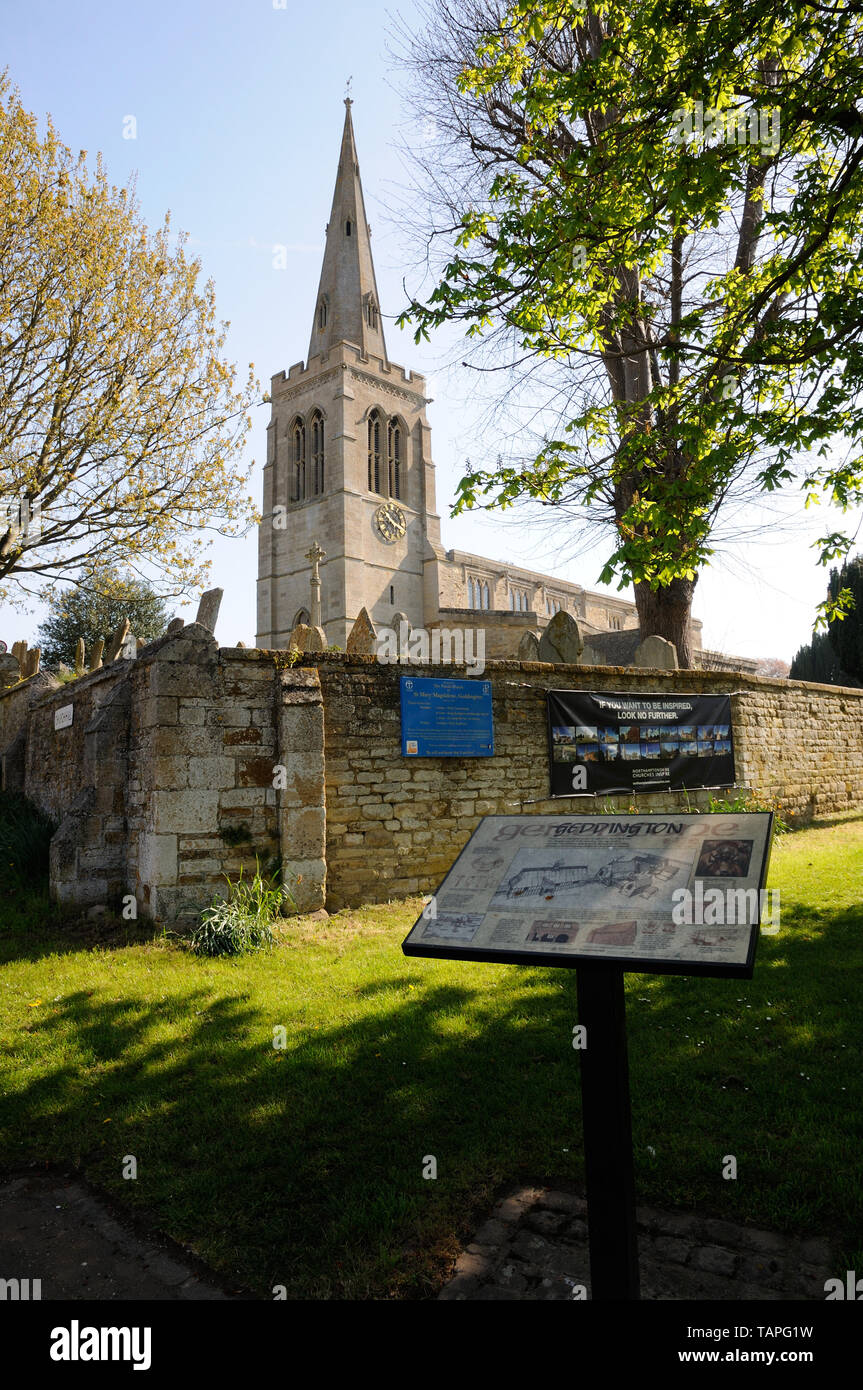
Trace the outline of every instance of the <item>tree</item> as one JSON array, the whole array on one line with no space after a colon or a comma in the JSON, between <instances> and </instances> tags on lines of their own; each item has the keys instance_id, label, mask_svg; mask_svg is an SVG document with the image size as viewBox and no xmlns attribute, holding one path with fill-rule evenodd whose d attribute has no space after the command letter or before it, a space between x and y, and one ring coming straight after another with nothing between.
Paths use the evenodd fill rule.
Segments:
<instances>
[{"instance_id":1,"label":"tree","mask_svg":"<svg viewBox=\"0 0 863 1390\"><path fill-rule=\"evenodd\" d=\"M835 603L841 594L849 595L854 605L841 617L834 618L828 625L828 634L830 642L841 670L856 681L863 681L863 555L858 555L843 565L840 571L831 570L829 584L829 599Z\"/></svg>"},{"instance_id":2,"label":"tree","mask_svg":"<svg viewBox=\"0 0 863 1390\"><path fill-rule=\"evenodd\" d=\"M84 150L76 159L60 141L50 121L41 139L35 121L0 73L0 553L0 596L21 603L76 573L86 577L117 565L156 569L160 586L177 594L203 587L208 566L201 553L207 529L231 536L247 529L255 517L252 500L241 493L250 471L238 472L234 463L251 422L247 413L257 388L251 373L244 390L235 389L235 369L221 357L227 325L216 322L213 285L199 286L200 263L185 257L182 237L172 246L169 217L154 235L141 221L131 190L110 186L99 160L90 174Z\"/></svg>"},{"instance_id":3,"label":"tree","mask_svg":"<svg viewBox=\"0 0 863 1390\"><path fill-rule=\"evenodd\" d=\"M797 480L808 502L824 495L844 510L863 501L863 412L854 408L863 387L863 273L863 118L855 103L863 78L860 13L843 5L800 6L796 0L742 0L736 7L699 0L683 8L649 0L429 0L426 31L407 45L416 106L442 133L433 156L430 250L442 240L447 252L438 283L425 300L415 295L399 321L415 323L417 340L447 321L509 349L509 361L558 364L568 376L561 425L547 433L536 456L466 473L453 508L507 507L526 499L604 522L614 543L599 580L633 582L641 630L674 641L682 665L692 665L689 620L697 574L713 553L711 538L721 510L750 491L769 493ZM848 552L849 537L834 532L818 540L822 563ZM839 459L827 451L836 439L848 446Z\"/></svg>"},{"instance_id":4,"label":"tree","mask_svg":"<svg viewBox=\"0 0 863 1390\"><path fill-rule=\"evenodd\" d=\"M116 627L127 617L130 622L130 630L140 641L149 642L164 634L166 623L165 601L149 585L129 574L106 571L90 582L54 594L49 602L49 615L39 629L37 638L45 667L56 667L59 663L74 666L77 643L83 637L88 654L99 639L107 640Z\"/></svg>"},{"instance_id":5,"label":"tree","mask_svg":"<svg viewBox=\"0 0 863 1390\"><path fill-rule=\"evenodd\" d=\"M842 615L829 620L819 619L819 623L826 623L826 631L819 631L817 622L811 643L798 650L791 667L791 678L856 687L863 684L863 556L857 555L841 567L830 571L827 600L819 607L823 613L843 601Z\"/></svg>"},{"instance_id":6,"label":"tree","mask_svg":"<svg viewBox=\"0 0 863 1390\"><path fill-rule=\"evenodd\" d=\"M756 674L767 677L782 679L789 678L790 664L782 659L775 658L763 658L759 660L756 669Z\"/></svg>"},{"instance_id":7,"label":"tree","mask_svg":"<svg viewBox=\"0 0 863 1390\"><path fill-rule=\"evenodd\" d=\"M815 631L811 643L800 648L791 663L790 672L790 679L810 681L825 684L843 685L853 683L843 678L834 650L826 633Z\"/></svg>"}]
</instances>

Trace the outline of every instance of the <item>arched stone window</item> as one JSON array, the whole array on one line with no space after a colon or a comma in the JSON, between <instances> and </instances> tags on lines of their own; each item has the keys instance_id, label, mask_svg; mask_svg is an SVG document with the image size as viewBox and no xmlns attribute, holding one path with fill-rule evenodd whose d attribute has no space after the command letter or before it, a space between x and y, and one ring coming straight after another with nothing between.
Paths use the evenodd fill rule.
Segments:
<instances>
[{"instance_id":1,"label":"arched stone window","mask_svg":"<svg viewBox=\"0 0 863 1390\"><path fill-rule=\"evenodd\" d=\"M374 297L369 297L367 308L367 319L369 327L376 331L378 325L378 309Z\"/></svg>"},{"instance_id":2,"label":"arched stone window","mask_svg":"<svg viewBox=\"0 0 863 1390\"><path fill-rule=\"evenodd\" d=\"M388 421L388 473L389 495L397 499L401 499L402 442L402 432L399 420L395 416Z\"/></svg>"},{"instance_id":3,"label":"arched stone window","mask_svg":"<svg viewBox=\"0 0 863 1390\"><path fill-rule=\"evenodd\" d=\"M468 608L473 609L478 606L475 595L475 586L473 578L469 576L468 581Z\"/></svg>"},{"instance_id":4,"label":"arched stone window","mask_svg":"<svg viewBox=\"0 0 863 1390\"><path fill-rule=\"evenodd\" d=\"M292 497L294 501L299 501L304 499L306 495L306 439L304 422L298 417L294 420L291 430L291 451Z\"/></svg>"},{"instance_id":5,"label":"arched stone window","mask_svg":"<svg viewBox=\"0 0 863 1390\"><path fill-rule=\"evenodd\" d=\"M346 222L346 237L352 237L352 223L349 218Z\"/></svg>"},{"instance_id":6,"label":"arched stone window","mask_svg":"<svg viewBox=\"0 0 863 1390\"><path fill-rule=\"evenodd\" d=\"M480 606L487 610L490 608L490 592L488 583L483 583L482 588L481 602Z\"/></svg>"},{"instance_id":7,"label":"arched stone window","mask_svg":"<svg viewBox=\"0 0 863 1390\"><path fill-rule=\"evenodd\" d=\"M312 448L312 479L314 496L324 492L324 421L320 411L316 409L311 420Z\"/></svg>"},{"instance_id":8,"label":"arched stone window","mask_svg":"<svg viewBox=\"0 0 863 1390\"><path fill-rule=\"evenodd\" d=\"M318 325L320 331L326 329L328 313L326 300L322 299L319 304L318 311Z\"/></svg>"},{"instance_id":9,"label":"arched stone window","mask_svg":"<svg viewBox=\"0 0 863 1390\"><path fill-rule=\"evenodd\" d=\"M375 409L370 416L368 422L368 486L370 491L381 494L382 452L382 422L380 412Z\"/></svg>"}]
</instances>

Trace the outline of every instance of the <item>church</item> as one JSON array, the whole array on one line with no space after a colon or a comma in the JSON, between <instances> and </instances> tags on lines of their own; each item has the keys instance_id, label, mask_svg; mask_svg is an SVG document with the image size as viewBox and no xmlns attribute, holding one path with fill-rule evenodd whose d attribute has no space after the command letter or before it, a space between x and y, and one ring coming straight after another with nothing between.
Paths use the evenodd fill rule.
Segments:
<instances>
[{"instance_id":1,"label":"church","mask_svg":"<svg viewBox=\"0 0 863 1390\"><path fill-rule=\"evenodd\" d=\"M364 607L377 627L395 628L405 619L412 628L484 627L489 658L514 657L526 632L539 635L555 613L564 609L576 619L585 644L584 661L627 666L640 640L635 603L508 563L443 547L437 507L425 378L390 361L387 352L349 99L307 358L272 378L259 549L256 646L271 649L286 648L295 625L310 622L310 549L316 542L325 552L321 567L321 622L329 643L344 648L355 619ZM701 622L692 619L692 636L698 664L755 667L752 663L701 651Z\"/></svg>"}]
</instances>

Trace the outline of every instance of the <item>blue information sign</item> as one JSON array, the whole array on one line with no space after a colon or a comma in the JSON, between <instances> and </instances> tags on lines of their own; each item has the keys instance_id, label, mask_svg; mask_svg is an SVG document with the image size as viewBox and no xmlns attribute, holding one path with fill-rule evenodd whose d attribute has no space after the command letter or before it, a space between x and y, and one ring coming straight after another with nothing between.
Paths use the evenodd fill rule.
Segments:
<instances>
[{"instance_id":1,"label":"blue information sign","mask_svg":"<svg viewBox=\"0 0 863 1390\"><path fill-rule=\"evenodd\" d=\"M487 681L406 677L400 678L402 754L408 757L468 757L491 756L494 752L491 682Z\"/></svg>"}]
</instances>

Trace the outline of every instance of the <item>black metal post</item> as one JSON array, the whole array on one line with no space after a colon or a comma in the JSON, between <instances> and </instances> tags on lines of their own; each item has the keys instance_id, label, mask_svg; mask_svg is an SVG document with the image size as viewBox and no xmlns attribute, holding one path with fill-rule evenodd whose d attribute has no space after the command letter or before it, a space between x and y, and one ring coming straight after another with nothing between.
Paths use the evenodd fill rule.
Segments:
<instances>
[{"instance_id":1,"label":"black metal post","mask_svg":"<svg viewBox=\"0 0 863 1390\"><path fill-rule=\"evenodd\" d=\"M586 1045L581 1052L580 1063L592 1300L639 1300L639 1280L630 1099L625 1022L625 1001L622 968L599 963L577 966L578 1022L586 1028Z\"/></svg>"}]
</instances>

